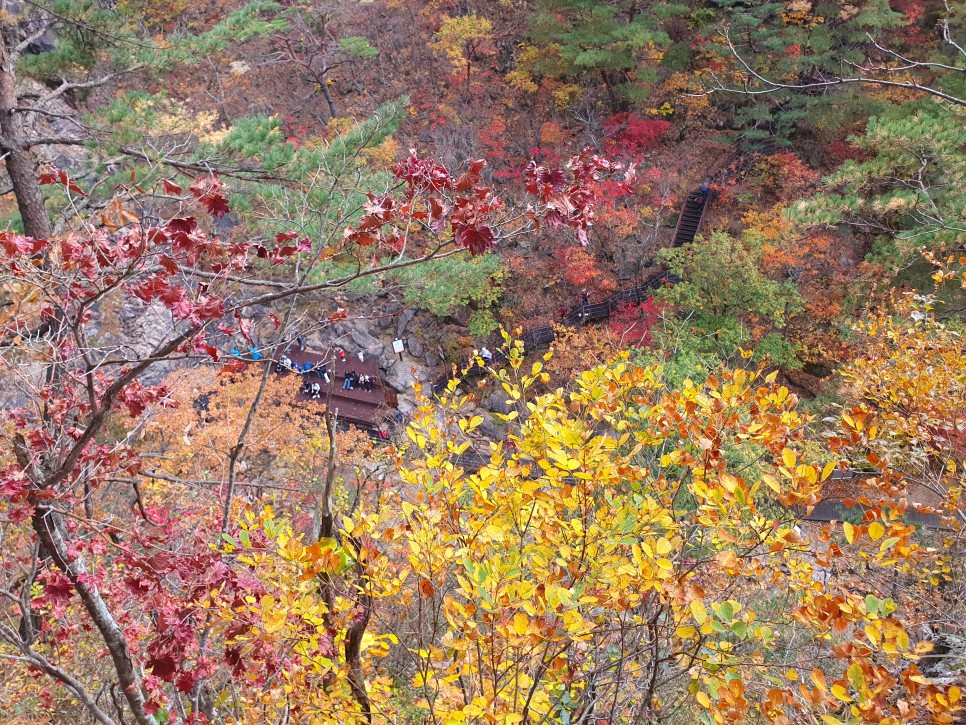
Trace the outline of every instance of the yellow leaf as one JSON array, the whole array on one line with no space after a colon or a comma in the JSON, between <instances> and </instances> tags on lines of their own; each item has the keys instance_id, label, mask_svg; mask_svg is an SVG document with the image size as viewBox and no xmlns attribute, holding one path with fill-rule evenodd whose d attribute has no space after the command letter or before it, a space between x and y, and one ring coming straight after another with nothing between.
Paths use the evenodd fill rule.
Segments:
<instances>
[{"instance_id":1,"label":"yellow leaf","mask_svg":"<svg viewBox=\"0 0 966 725\"><path fill-rule=\"evenodd\" d=\"M834 462L828 462L824 467L822 471L821 480L824 481L828 479L834 471L838 465Z\"/></svg>"},{"instance_id":2,"label":"yellow leaf","mask_svg":"<svg viewBox=\"0 0 966 725\"><path fill-rule=\"evenodd\" d=\"M786 468L790 470L794 468L796 461L796 456L794 452L787 448L784 448L782 451L781 456Z\"/></svg>"},{"instance_id":3,"label":"yellow leaf","mask_svg":"<svg viewBox=\"0 0 966 725\"><path fill-rule=\"evenodd\" d=\"M831 715L826 714L822 714L821 717L822 720L829 725L842 725L842 721L838 719Z\"/></svg>"},{"instance_id":4,"label":"yellow leaf","mask_svg":"<svg viewBox=\"0 0 966 725\"><path fill-rule=\"evenodd\" d=\"M879 522L874 522L868 526L868 533L870 537L873 541L877 541L879 539L884 535L885 531L885 527Z\"/></svg>"},{"instance_id":5,"label":"yellow leaf","mask_svg":"<svg viewBox=\"0 0 966 725\"><path fill-rule=\"evenodd\" d=\"M767 486L777 493L781 493L781 488L776 478L770 474L762 474L762 479Z\"/></svg>"},{"instance_id":6,"label":"yellow leaf","mask_svg":"<svg viewBox=\"0 0 966 725\"><path fill-rule=\"evenodd\" d=\"M698 702L704 707L710 709L711 707L711 703L710 699L706 693L699 691L695 696Z\"/></svg>"},{"instance_id":7,"label":"yellow leaf","mask_svg":"<svg viewBox=\"0 0 966 725\"><path fill-rule=\"evenodd\" d=\"M518 636L522 636L527 633L529 626L529 619L526 614L520 612L514 613L513 622L513 629Z\"/></svg>"},{"instance_id":8,"label":"yellow leaf","mask_svg":"<svg viewBox=\"0 0 966 725\"><path fill-rule=\"evenodd\" d=\"M697 634L697 630L692 626L682 626L675 629L675 634L682 639L691 639Z\"/></svg>"},{"instance_id":9,"label":"yellow leaf","mask_svg":"<svg viewBox=\"0 0 966 725\"><path fill-rule=\"evenodd\" d=\"M836 698L844 702L851 702L852 698L848 695L848 691L843 685L839 684L833 684L831 690L831 694Z\"/></svg>"},{"instance_id":10,"label":"yellow leaf","mask_svg":"<svg viewBox=\"0 0 966 725\"><path fill-rule=\"evenodd\" d=\"M690 602L690 609L694 618L698 625L704 624L707 619L707 611L705 606L701 600L695 599Z\"/></svg>"},{"instance_id":11,"label":"yellow leaf","mask_svg":"<svg viewBox=\"0 0 966 725\"><path fill-rule=\"evenodd\" d=\"M853 543L855 534L855 529L853 525L848 522L843 522L843 528L846 539L850 544Z\"/></svg>"}]
</instances>

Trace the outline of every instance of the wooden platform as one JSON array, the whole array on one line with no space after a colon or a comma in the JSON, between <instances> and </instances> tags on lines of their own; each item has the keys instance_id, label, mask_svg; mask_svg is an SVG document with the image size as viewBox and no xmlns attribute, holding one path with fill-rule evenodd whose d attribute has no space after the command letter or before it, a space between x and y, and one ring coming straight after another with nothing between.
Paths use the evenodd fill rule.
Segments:
<instances>
[{"instance_id":1,"label":"wooden platform","mask_svg":"<svg viewBox=\"0 0 966 725\"><path fill-rule=\"evenodd\" d=\"M325 403L330 410L336 413L339 419L368 428L379 428L383 423L389 408L395 405L394 391L387 391L382 381L381 372L376 359L370 359L360 362L356 355L348 356L343 363L335 353L318 353L307 350L300 350L294 345L290 348L278 350L269 362L275 367L283 355L287 355L296 364L303 365L308 362L314 365L325 364L331 381L328 385L315 373L307 373L307 381L320 383L321 389L319 401ZM343 390L346 372L354 372L372 377L374 389L366 391L357 386L351 390ZM296 400L311 400L310 396L300 391ZM292 374L289 370L279 374Z\"/></svg>"}]
</instances>

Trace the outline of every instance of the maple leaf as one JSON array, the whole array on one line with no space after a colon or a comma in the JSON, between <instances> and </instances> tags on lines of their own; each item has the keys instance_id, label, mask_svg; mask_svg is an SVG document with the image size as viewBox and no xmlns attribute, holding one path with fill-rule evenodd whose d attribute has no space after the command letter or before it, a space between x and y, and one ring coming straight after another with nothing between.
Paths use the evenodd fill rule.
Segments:
<instances>
[{"instance_id":1,"label":"maple leaf","mask_svg":"<svg viewBox=\"0 0 966 725\"><path fill-rule=\"evenodd\" d=\"M21 472L11 465L0 480L0 496L4 496L12 498L16 497L28 488L30 482Z\"/></svg>"},{"instance_id":2,"label":"maple leaf","mask_svg":"<svg viewBox=\"0 0 966 725\"><path fill-rule=\"evenodd\" d=\"M470 162L468 170L457 178L455 185L455 190L462 193L470 190L478 184L481 178L482 171L486 165L486 161L477 159Z\"/></svg>"},{"instance_id":3,"label":"maple leaf","mask_svg":"<svg viewBox=\"0 0 966 725\"><path fill-rule=\"evenodd\" d=\"M231 668L234 676L239 677L244 674L246 669L245 662L245 658L239 647L225 647L224 660Z\"/></svg>"},{"instance_id":4,"label":"maple leaf","mask_svg":"<svg viewBox=\"0 0 966 725\"><path fill-rule=\"evenodd\" d=\"M230 210L227 199L221 191L224 186L223 182L219 181L217 173L209 177L199 177L193 184L189 186L189 190L211 215L220 218L226 215Z\"/></svg>"},{"instance_id":5,"label":"maple leaf","mask_svg":"<svg viewBox=\"0 0 966 725\"><path fill-rule=\"evenodd\" d=\"M240 372L246 368L247 366L245 362L236 358L230 360L223 366L219 369L219 374L224 375L233 375Z\"/></svg>"},{"instance_id":6,"label":"maple leaf","mask_svg":"<svg viewBox=\"0 0 966 725\"><path fill-rule=\"evenodd\" d=\"M198 675L193 671L184 671L175 679L175 686L178 691L185 693L190 692L198 680Z\"/></svg>"},{"instance_id":7,"label":"maple leaf","mask_svg":"<svg viewBox=\"0 0 966 725\"><path fill-rule=\"evenodd\" d=\"M171 288L164 278L158 275L155 275L145 280L141 280L130 288L133 295L147 304L150 304L154 299L167 293Z\"/></svg>"},{"instance_id":8,"label":"maple leaf","mask_svg":"<svg viewBox=\"0 0 966 725\"><path fill-rule=\"evenodd\" d=\"M183 296L174 303L169 305L167 305L175 319L187 319L192 318L194 311L194 306L188 298Z\"/></svg>"},{"instance_id":9,"label":"maple leaf","mask_svg":"<svg viewBox=\"0 0 966 725\"><path fill-rule=\"evenodd\" d=\"M173 681L175 675L178 671L178 664L172 654L168 653L154 655L148 659L146 665L156 677L169 682Z\"/></svg>"},{"instance_id":10,"label":"maple leaf","mask_svg":"<svg viewBox=\"0 0 966 725\"><path fill-rule=\"evenodd\" d=\"M0 234L0 243L6 255L10 257L21 255L33 255L37 254L45 248L49 244L43 240L38 240L8 231Z\"/></svg>"},{"instance_id":11,"label":"maple leaf","mask_svg":"<svg viewBox=\"0 0 966 725\"><path fill-rule=\"evenodd\" d=\"M449 172L440 164L431 160L423 160L419 159L415 148L411 148L407 158L393 165L392 172L399 179L406 182L409 188L408 194L410 198L417 193L425 191L438 192L451 188L452 182Z\"/></svg>"},{"instance_id":12,"label":"maple leaf","mask_svg":"<svg viewBox=\"0 0 966 725\"><path fill-rule=\"evenodd\" d=\"M177 285L166 285L166 288L161 292L160 297L161 300L167 307L172 308L185 300L186 294L186 290L184 287Z\"/></svg>"},{"instance_id":13,"label":"maple leaf","mask_svg":"<svg viewBox=\"0 0 966 725\"><path fill-rule=\"evenodd\" d=\"M45 572L43 577L44 590L42 595L36 600L40 605L49 604L55 617L63 616L74 594L74 586L68 577L59 571L54 570Z\"/></svg>"},{"instance_id":14,"label":"maple leaf","mask_svg":"<svg viewBox=\"0 0 966 725\"><path fill-rule=\"evenodd\" d=\"M454 238L457 244L470 250L472 256L483 254L493 247L495 240L495 235L492 228L485 224L475 225L453 222L453 228Z\"/></svg>"},{"instance_id":15,"label":"maple leaf","mask_svg":"<svg viewBox=\"0 0 966 725\"><path fill-rule=\"evenodd\" d=\"M166 255L162 255L159 261L160 266L170 275L178 274L179 268L175 261Z\"/></svg>"},{"instance_id":16,"label":"maple leaf","mask_svg":"<svg viewBox=\"0 0 966 725\"><path fill-rule=\"evenodd\" d=\"M196 218L192 216L171 219L165 226L165 231L172 236L185 236L191 234L197 227L197 222Z\"/></svg>"}]
</instances>

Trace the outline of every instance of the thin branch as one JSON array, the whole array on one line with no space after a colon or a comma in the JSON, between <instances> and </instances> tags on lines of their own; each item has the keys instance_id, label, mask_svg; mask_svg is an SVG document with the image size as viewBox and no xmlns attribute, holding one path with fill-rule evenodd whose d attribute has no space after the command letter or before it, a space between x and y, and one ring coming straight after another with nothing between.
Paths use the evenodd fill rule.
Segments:
<instances>
[{"instance_id":1,"label":"thin branch","mask_svg":"<svg viewBox=\"0 0 966 725\"><path fill-rule=\"evenodd\" d=\"M116 721L101 709L80 681L61 668L53 664L41 654L34 651L19 638L16 633L8 625L0 623L0 636L23 653L22 657L7 655L2 655L3 659L7 659L27 663L39 669L60 682L76 695L96 720L104 725L116 725Z\"/></svg>"},{"instance_id":2,"label":"thin branch","mask_svg":"<svg viewBox=\"0 0 966 725\"><path fill-rule=\"evenodd\" d=\"M908 89L920 92L940 98L956 105L966 106L966 98L957 97L932 87L913 82L891 81L879 78L862 76L838 78L804 83L781 83L770 79L753 69L737 49L730 36L729 29L725 28L722 32L732 53L747 73L766 88L754 89L747 84L742 88L728 87L712 74L717 87L696 95L706 95L716 91L721 91L751 95L762 95L783 90L801 90L839 86L849 84L867 84ZM955 69L961 71L966 69Z\"/></svg>"}]
</instances>

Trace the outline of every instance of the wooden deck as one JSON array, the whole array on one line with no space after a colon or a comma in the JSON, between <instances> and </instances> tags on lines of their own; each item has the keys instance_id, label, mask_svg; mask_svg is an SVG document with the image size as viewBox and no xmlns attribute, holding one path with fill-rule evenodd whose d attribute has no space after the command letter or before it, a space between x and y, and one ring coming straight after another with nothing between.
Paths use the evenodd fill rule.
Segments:
<instances>
[{"instance_id":1,"label":"wooden deck","mask_svg":"<svg viewBox=\"0 0 966 725\"><path fill-rule=\"evenodd\" d=\"M395 394L385 388L377 361L370 358L361 363L356 355L347 356L344 363L335 353L318 353L293 347L278 350L269 362L275 367L283 355L287 355L296 364L303 365L308 362L314 365L325 363L331 382L327 384L315 372L306 374L309 382L318 382L321 388L320 400L342 420L368 428L379 428L383 423L389 408L395 406ZM372 377L373 389L368 392L356 387L351 390L343 390L346 372L354 372ZM300 391L296 400L304 401L311 400L310 396ZM288 370L279 374L291 374Z\"/></svg>"}]
</instances>

